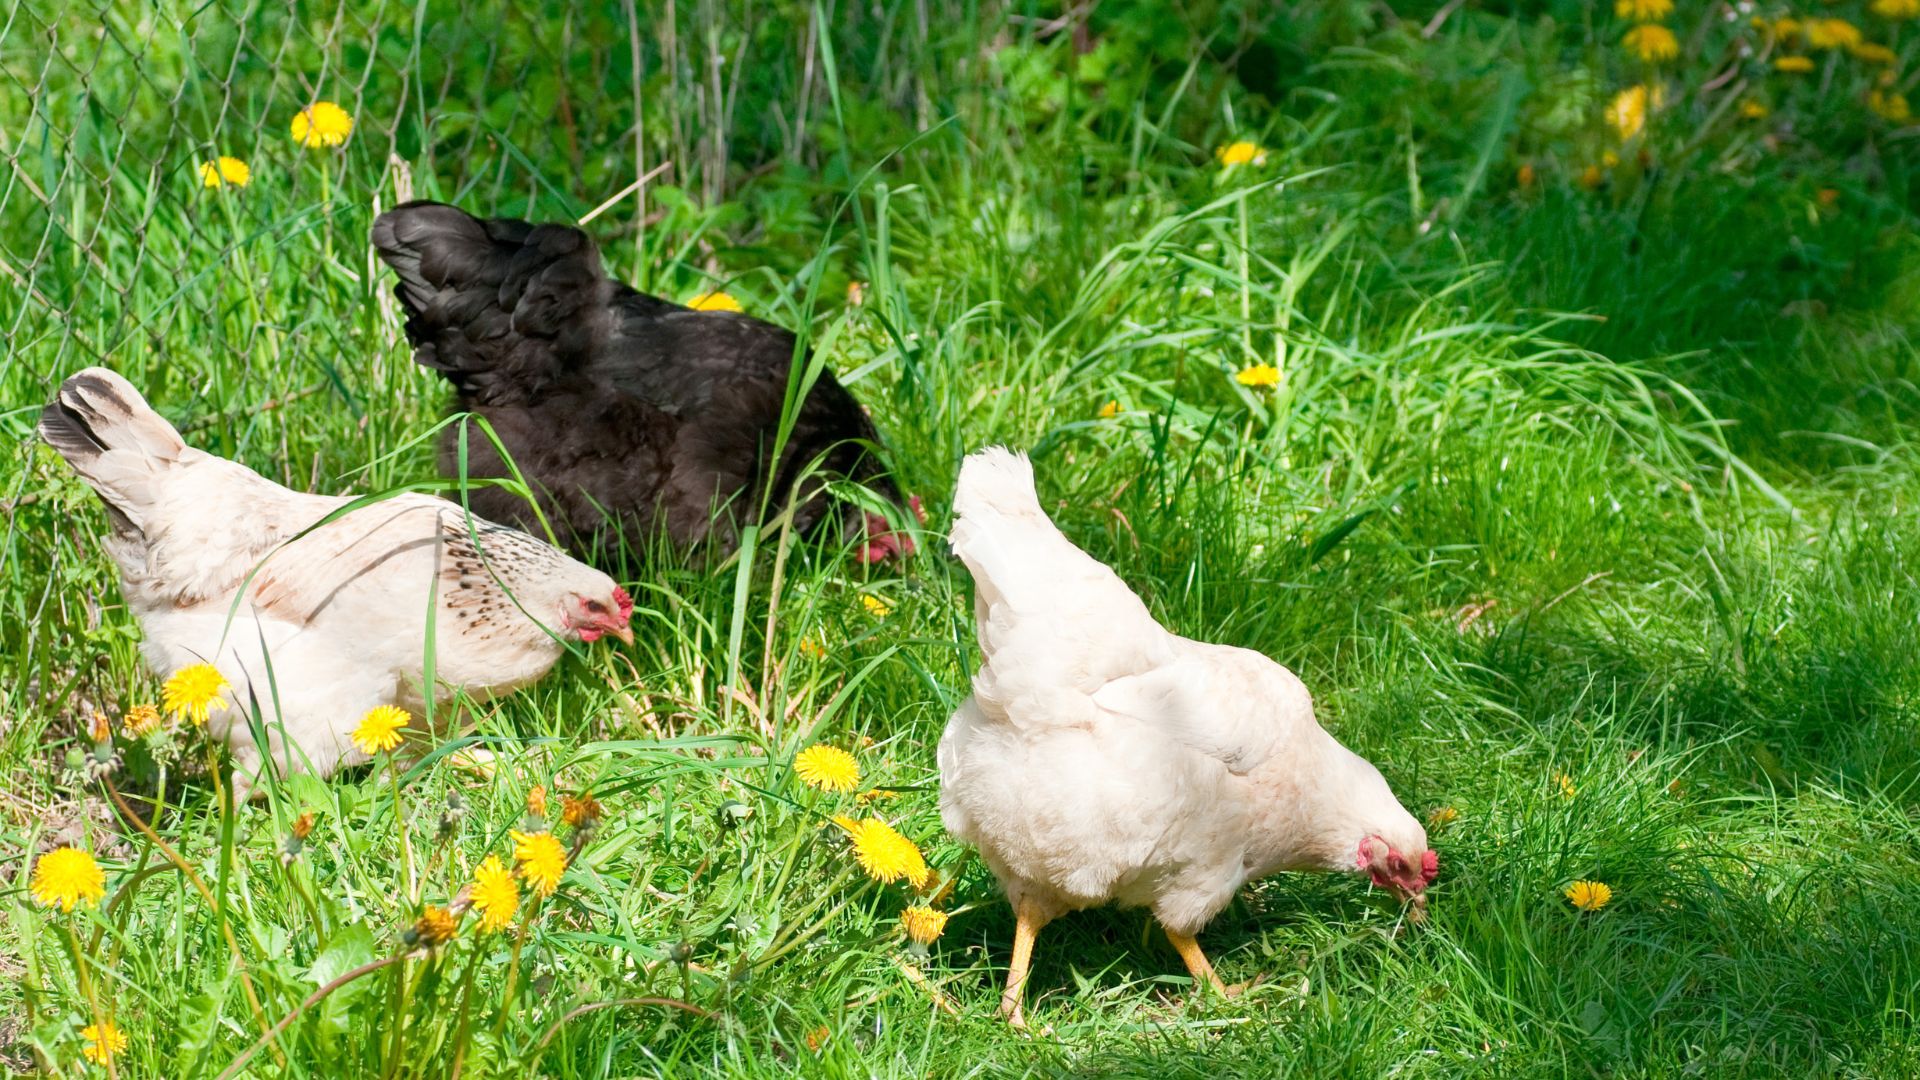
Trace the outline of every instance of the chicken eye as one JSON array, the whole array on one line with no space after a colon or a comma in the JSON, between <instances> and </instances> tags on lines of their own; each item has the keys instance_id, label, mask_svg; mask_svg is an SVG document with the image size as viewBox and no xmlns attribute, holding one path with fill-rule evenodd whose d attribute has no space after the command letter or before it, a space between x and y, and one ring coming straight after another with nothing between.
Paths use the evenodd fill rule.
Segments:
<instances>
[{"instance_id":1,"label":"chicken eye","mask_svg":"<svg viewBox=\"0 0 1920 1080\"><path fill-rule=\"evenodd\" d=\"M1390 857L1389 862L1389 866L1393 873L1397 874L1401 874L1405 872L1407 865L1406 861L1402 856L1395 854Z\"/></svg>"},{"instance_id":2,"label":"chicken eye","mask_svg":"<svg viewBox=\"0 0 1920 1080\"><path fill-rule=\"evenodd\" d=\"M586 600L584 603L586 610L595 614L604 614L607 610L605 606L600 602L596 600Z\"/></svg>"}]
</instances>

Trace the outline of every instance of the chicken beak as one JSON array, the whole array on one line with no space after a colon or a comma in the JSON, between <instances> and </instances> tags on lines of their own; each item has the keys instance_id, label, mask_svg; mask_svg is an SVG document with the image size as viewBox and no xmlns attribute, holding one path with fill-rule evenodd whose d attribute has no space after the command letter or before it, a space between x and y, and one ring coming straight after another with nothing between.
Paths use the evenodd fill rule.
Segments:
<instances>
[{"instance_id":1,"label":"chicken beak","mask_svg":"<svg viewBox=\"0 0 1920 1080\"><path fill-rule=\"evenodd\" d=\"M636 640L630 626L623 625L616 628L609 628L607 632L610 636L618 639L625 645L631 647Z\"/></svg>"},{"instance_id":2,"label":"chicken beak","mask_svg":"<svg viewBox=\"0 0 1920 1080\"><path fill-rule=\"evenodd\" d=\"M1426 894L1422 892L1412 896L1408 909L1408 917L1410 921L1419 924L1425 924L1428 918L1427 906L1428 902Z\"/></svg>"}]
</instances>

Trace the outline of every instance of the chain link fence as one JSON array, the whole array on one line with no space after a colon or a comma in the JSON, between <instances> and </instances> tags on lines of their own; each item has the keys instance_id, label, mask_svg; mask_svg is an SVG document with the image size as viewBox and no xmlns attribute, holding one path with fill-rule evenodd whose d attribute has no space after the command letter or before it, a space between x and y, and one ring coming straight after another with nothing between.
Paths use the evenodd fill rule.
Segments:
<instances>
[{"instance_id":1,"label":"chain link fence","mask_svg":"<svg viewBox=\"0 0 1920 1080\"><path fill-rule=\"evenodd\" d=\"M425 449L386 472L358 472L422 430L439 407L444 389L408 361L383 270L365 239L375 214L412 194L455 202L475 212L592 222L612 271L643 287L682 296L715 271L718 237L770 228L725 203L770 169L798 167L822 175L817 190L846 189L816 137L835 100L833 39L847 49L839 70L858 73L855 107L897 124L902 142L927 101L917 64L933 21L925 1L848 8L677 0L532 5L498 0L321 0L317 3L15 0L0 9L0 396L3 653L25 682L71 675L48 655L76 635L131 667L131 637L100 613L115 602L93 533L100 525L84 494L33 435L39 411L61 378L94 363L125 373L193 442L298 488L338 490L431 470ZM819 241L793 227L789 245Z\"/></svg>"}]
</instances>

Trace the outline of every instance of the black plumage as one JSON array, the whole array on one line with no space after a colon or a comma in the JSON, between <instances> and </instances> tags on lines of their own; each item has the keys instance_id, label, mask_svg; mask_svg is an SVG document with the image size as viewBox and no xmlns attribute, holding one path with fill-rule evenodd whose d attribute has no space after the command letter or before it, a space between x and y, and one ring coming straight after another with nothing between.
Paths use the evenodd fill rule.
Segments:
<instances>
[{"instance_id":1,"label":"black plumage","mask_svg":"<svg viewBox=\"0 0 1920 1080\"><path fill-rule=\"evenodd\" d=\"M856 480L899 504L900 492L877 456L878 433L851 394L824 368L804 399L777 468L771 458L796 353L796 337L788 330L740 313L691 310L607 278L594 242L579 228L506 219L481 220L451 206L423 201L404 204L378 217L371 235L378 253L400 278L396 289L417 363L443 374L454 390L454 409L486 417L564 544L587 557L608 555L622 537L639 546L661 529L680 547L712 541L730 550L741 525L756 518L770 482L770 513L778 515L806 465L820 458L824 475ZM912 550L906 535L890 533L884 519L835 502L817 481L802 492L793 520L804 531L834 520L866 531L861 557L875 559ZM530 506L510 492L491 486L472 489L471 506L481 516L538 530ZM469 477L510 477L506 464L475 430L466 438ZM459 424L442 436L442 473L459 475Z\"/></svg>"}]
</instances>

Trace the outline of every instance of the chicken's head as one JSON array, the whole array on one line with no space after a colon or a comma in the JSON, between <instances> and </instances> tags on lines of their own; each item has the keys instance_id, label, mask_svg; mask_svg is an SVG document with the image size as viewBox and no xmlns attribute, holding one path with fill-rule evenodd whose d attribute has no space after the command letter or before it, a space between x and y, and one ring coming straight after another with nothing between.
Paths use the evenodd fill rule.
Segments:
<instances>
[{"instance_id":1,"label":"chicken's head","mask_svg":"<svg viewBox=\"0 0 1920 1080\"><path fill-rule=\"evenodd\" d=\"M916 547L910 532L894 529L884 515L869 511L864 514L865 538L857 557L862 564L874 564L897 558L904 559L914 554ZM919 495L913 495L908 498L909 508L921 524L925 524L926 516Z\"/></svg>"},{"instance_id":2,"label":"chicken's head","mask_svg":"<svg viewBox=\"0 0 1920 1080\"><path fill-rule=\"evenodd\" d=\"M586 643L594 642L604 635L609 635L631 646L634 640L630 624L633 602L624 589L615 584L609 596L570 594L562 601L561 624L573 636Z\"/></svg>"},{"instance_id":3,"label":"chicken's head","mask_svg":"<svg viewBox=\"0 0 1920 1080\"><path fill-rule=\"evenodd\" d=\"M1369 834L1358 843L1355 869L1368 874L1374 884L1392 893L1403 903L1414 903L1416 914L1424 910L1426 889L1438 874L1438 854L1427 846L1424 830L1416 823L1410 823L1412 827L1396 840L1377 834Z\"/></svg>"}]
</instances>

